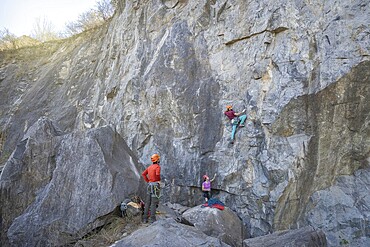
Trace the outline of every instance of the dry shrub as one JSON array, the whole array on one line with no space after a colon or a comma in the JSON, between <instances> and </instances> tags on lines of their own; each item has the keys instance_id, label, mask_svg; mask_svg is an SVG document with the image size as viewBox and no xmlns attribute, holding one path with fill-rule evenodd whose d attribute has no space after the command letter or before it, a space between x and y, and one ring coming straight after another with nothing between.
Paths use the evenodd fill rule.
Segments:
<instances>
[{"instance_id":1,"label":"dry shrub","mask_svg":"<svg viewBox=\"0 0 370 247\"><path fill-rule=\"evenodd\" d=\"M109 246L115 242L126 236L127 236L139 228L141 221L141 216L129 217L124 218L117 216L112 216L112 219L98 231L87 236L78 241L74 246L77 247L96 247Z\"/></svg>"}]
</instances>

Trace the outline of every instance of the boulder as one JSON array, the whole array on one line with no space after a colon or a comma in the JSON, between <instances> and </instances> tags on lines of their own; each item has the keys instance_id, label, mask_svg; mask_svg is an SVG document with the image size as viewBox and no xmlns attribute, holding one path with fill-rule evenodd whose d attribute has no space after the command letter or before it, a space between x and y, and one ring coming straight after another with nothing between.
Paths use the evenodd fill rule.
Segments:
<instances>
[{"instance_id":1,"label":"boulder","mask_svg":"<svg viewBox=\"0 0 370 247\"><path fill-rule=\"evenodd\" d=\"M53 172L55 168L55 148L56 144L55 140L63 134L51 121L45 118L41 118L33 125L29 129L25 136L18 144L16 148L7 161L0 176L0 196L1 224L0 239L2 243L7 243L6 233L15 218L23 214L24 210L35 201L36 195L39 189L45 187L52 177Z\"/></svg>"},{"instance_id":2,"label":"boulder","mask_svg":"<svg viewBox=\"0 0 370 247\"><path fill-rule=\"evenodd\" d=\"M182 223L188 225L192 225L188 222L183 220L185 219L182 217L182 213L191 208L180 204L167 202L166 203L160 204L159 205L158 209L160 213L158 216L158 218L172 218L176 220L177 222Z\"/></svg>"},{"instance_id":3,"label":"boulder","mask_svg":"<svg viewBox=\"0 0 370 247\"><path fill-rule=\"evenodd\" d=\"M238 216L230 209L226 206L224 210L215 209L217 208L204 207L200 205L185 211L182 215L186 222L188 222L196 228L209 236L215 237L228 244L232 246L242 246L242 242L246 233L242 222Z\"/></svg>"},{"instance_id":4,"label":"boulder","mask_svg":"<svg viewBox=\"0 0 370 247\"><path fill-rule=\"evenodd\" d=\"M68 134L60 134L49 119L42 118L32 127L6 164L0 178L1 196L0 208L2 209L2 242L15 246L57 246L72 243L94 229L105 223L104 216L109 214L116 209L122 199L132 196L139 191L140 183L140 174L138 170L138 162L122 138L108 126L98 128L88 131L78 131Z\"/></svg>"},{"instance_id":5,"label":"boulder","mask_svg":"<svg viewBox=\"0 0 370 247\"><path fill-rule=\"evenodd\" d=\"M167 202L163 204L165 205L163 206L166 206L171 209L175 212L176 212L177 215L181 215L187 210L191 208L180 204L168 202Z\"/></svg>"},{"instance_id":6,"label":"boulder","mask_svg":"<svg viewBox=\"0 0 370 247\"><path fill-rule=\"evenodd\" d=\"M311 227L306 227L294 230L279 231L272 234L254 238L244 240L244 247L263 247L267 246L272 247L293 247L297 246L302 247L323 247L327 246L327 243L325 235L322 231L316 231Z\"/></svg>"},{"instance_id":7,"label":"boulder","mask_svg":"<svg viewBox=\"0 0 370 247\"><path fill-rule=\"evenodd\" d=\"M178 223L172 218L165 219L159 220L152 224L147 227L140 229L136 231L131 235L123 239L110 246L113 247L131 247L144 246L148 247L157 246L165 247L182 246L202 246L225 247L229 246L218 239L213 237L208 236L197 229L197 228Z\"/></svg>"}]
</instances>

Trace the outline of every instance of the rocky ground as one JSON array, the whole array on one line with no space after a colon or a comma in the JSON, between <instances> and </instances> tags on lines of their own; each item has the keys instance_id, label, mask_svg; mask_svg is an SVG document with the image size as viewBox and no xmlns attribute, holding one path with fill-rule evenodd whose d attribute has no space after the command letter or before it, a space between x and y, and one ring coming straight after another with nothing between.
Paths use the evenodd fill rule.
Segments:
<instances>
[{"instance_id":1,"label":"rocky ground","mask_svg":"<svg viewBox=\"0 0 370 247\"><path fill-rule=\"evenodd\" d=\"M189 208L176 204L167 204L159 206L157 213L157 222L150 224L145 224L141 222L141 214L131 215L130 213L123 217L117 214L111 217L107 224L93 231L76 242L68 244L67 246L94 246L128 247L141 246L161 246L165 247L176 246L221 246L225 247L229 246L238 247L243 246L252 247L269 246L273 247L294 246L318 246L323 247L327 246L325 234L321 231L317 231L310 227L304 227L298 230L284 231L257 238L244 239L241 233L236 231L234 224L240 223L239 219L230 220L230 217L237 217L231 212L225 212L231 209L226 208L222 211L200 206Z\"/></svg>"}]
</instances>

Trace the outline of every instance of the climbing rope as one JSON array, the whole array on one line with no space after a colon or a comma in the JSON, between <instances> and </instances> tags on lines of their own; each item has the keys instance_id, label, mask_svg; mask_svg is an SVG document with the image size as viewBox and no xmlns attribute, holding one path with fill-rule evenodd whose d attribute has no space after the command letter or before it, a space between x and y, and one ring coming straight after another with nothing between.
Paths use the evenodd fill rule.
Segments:
<instances>
[{"instance_id":1,"label":"climbing rope","mask_svg":"<svg viewBox=\"0 0 370 247\"><path fill-rule=\"evenodd\" d=\"M150 182L149 184L148 182L147 193L152 195L152 197L156 197L156 198L160 199L161 195L161 191L159 185L159 183L155 182Z\"/></svg>"}]
</instances>

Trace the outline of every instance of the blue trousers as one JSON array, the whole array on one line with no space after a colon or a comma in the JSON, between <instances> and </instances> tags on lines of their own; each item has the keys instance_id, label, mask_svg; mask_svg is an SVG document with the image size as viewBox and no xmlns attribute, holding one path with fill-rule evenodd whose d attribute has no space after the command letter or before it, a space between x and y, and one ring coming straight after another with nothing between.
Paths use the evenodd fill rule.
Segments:
<instances>
[{"instance_id":1,"label":"blue trousers","mask_svg":"<svg viewBox=\"0 0 370 247\"><path fill-rule=\"evenodd\" d=\"M246 122L247 117L246 115L242 115L238 117L238 121L236 121L233 125L232 123L232 127L231 140L234 140L235 136L236 130L239 124L244 124L245 120Z\"/></svg>"}]
</instances>

